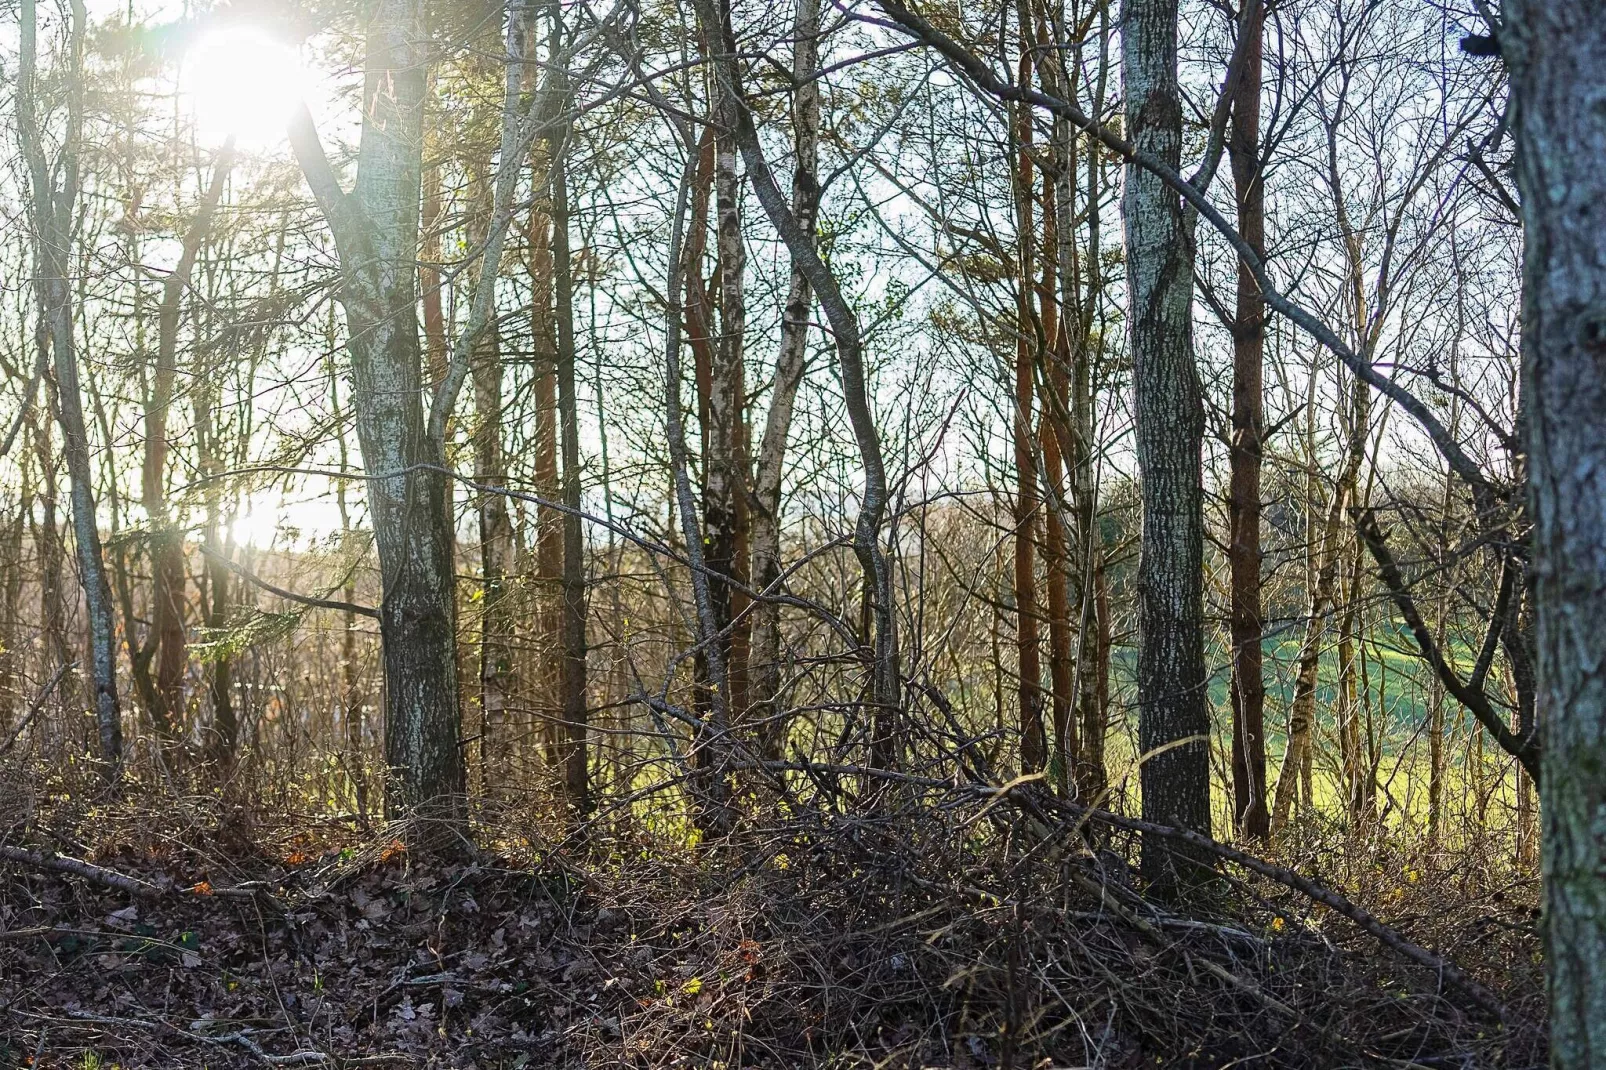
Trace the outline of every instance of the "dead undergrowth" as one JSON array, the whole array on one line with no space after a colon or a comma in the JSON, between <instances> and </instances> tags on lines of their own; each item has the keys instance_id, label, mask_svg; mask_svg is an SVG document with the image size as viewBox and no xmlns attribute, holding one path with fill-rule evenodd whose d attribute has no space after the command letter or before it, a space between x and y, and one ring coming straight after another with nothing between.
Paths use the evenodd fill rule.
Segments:
<instances>
[{"instance_id":1,"label":"dead undergrowth","mask_svg":"<svg viewBox=\"0 0 1606 1070\"><path fill-rule=\"evenodd\" d=\"M404 848L408 830L305 815L244 813L219 801L134 790L95 806L12 787L0 863L0 1065L67 1068L399 1065L426 1067L1148 1067L1537 1066L1543 1063L1541 976L1532 910L1536 887L1469 853L1447 858L1380 841L1359 865L1353 841L1340 853L1309 829L1297 860L1304 875L1332 882L1404 938L1459 964L1503 1006L1504 1022L1433 970L1408 960L1328 907L1233 863L1185 910L1151 902L1128 865L1138 846L1128 831L1100 828L1089 838L994 796L929 788L863 808L778 806L758 814L726 843L690 845L616 817L561 840L537 811L511 807L478 814L479 852L450 863L417 857ZM147 888L62 871L61 858L88 862Z\"/></svg>"}]
</instances>

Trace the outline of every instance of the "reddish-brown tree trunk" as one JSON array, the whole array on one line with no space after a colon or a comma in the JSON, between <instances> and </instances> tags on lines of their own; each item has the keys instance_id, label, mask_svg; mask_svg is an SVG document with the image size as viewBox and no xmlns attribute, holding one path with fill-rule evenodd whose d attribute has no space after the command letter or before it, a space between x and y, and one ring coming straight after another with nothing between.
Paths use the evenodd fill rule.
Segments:
<instances>
[{"instance_id":1,"label":"reddish-brown tree trunk","mask_svg":"<svg viewBox=\"0 0 1606 1070\"><path fill-rule=\"evenodd\" d=\"M1234 330L1234 367L1229 492L1230 629L1233 661L1231 683L1232 732L1231 757L1235 828L1243 835L1264 840L1270 832L1265 753L1261 591L1260 490L1264 426L1263 392L1264 306L1253 272L1239 262ZM1237 201L1238 230L1258 256L1264 257L1264 203L1259 140L1263 21L1262 0L1244 0L1252 6L1240 21L1240 32L1249 35L1242 51L1243 63L1233 103L1228 148Z\"/></svg>"},{"instance_id":2,"label":"reddish-brown tree trunk","mask_svg":"<svg viewBox=\"0 0 1606 1070\"><path fill-rule=\"evenodd\" d=\"M1035 546L1038 508L1037 475L1034 435L1034 380L1039 344L1032 305L1036 279L1034 217L1035 187L1031 155L1032 129L1030 108L1017 104L1015 121L1017 146L1016 198L1018 247L1013 443L1017 479L1014 512L1013 583L1017 617L1018 708L1022 773L1042 771L1047 755L1043 714ZM1021 85L1029 85L1032 71L1027 34L1030 27L1022 8L1022 44L1019 72Z\"/></svg>"},{"instance_id":3,"label":"reddish-brown tree trunk","mask_svg":"<svg viewBox=\"0 0 1606 1070\"><path fill-rule=\"evenodd\" d=\"M1056 265L1058 242L1058 216L1051 175L1045 173L1043 182L1044 250L1039 301L1044 340L1040 362L1047 391L1040 427L1046 498L1044 551L1049 625L1049 663L1052 697L1050 773L1059 792L1067 794L1078 757L1077 727L1073 716L1074 692L1074 653L1068 568L1069 537L1063 442L1068 442L1069 364L1068 325L1061 320ZM1057 163L1062 167L1070 166L1069 152Z\"/></svg>"}]
</instances>

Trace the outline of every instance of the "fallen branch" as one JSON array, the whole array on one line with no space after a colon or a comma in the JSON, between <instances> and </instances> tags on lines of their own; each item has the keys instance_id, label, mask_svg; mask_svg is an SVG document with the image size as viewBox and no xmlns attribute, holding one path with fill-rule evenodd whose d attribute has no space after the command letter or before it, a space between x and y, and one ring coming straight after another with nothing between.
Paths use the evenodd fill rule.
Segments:
<instances>
[{"instance_id":1,"label":"fallen branch","mask_svg":"<svg viewBox=\"0 0 1606 1070\"><path fill-rule=\"evenodd\" d=\"M174 886L168 883L156 884L69 856L9 846L0 845L0 859L41 870L75 876L101 886L148 900L174 895L190 895L240 900L262 897L271 902L273 897L267 893L267 885L261 882L246 882L234 887L214 888L205 882L192 886Z\"/></svg>"},{"instance_id":2,"label":"fallen branch","mask_svg":"<svg viewBox=\"0 0 1606 1070\"><path fill-rule=\"evenodd\" d=\"M282 1055L269 1054L255 1040L252 1030L245 1029L218 1036L210 1036L185 1030L164 1021L107 1016L81 1011L66 1011L68 1017L82 1022L168 1033L196 1042L220 1047L237 1046L246 1050L267 1065L278 1066L313 1066L330 1065L337 1061L335 1057L317 1050L305 1049ZM340 1066L365 1065L403 1060L410 1061L412 1057L399 1053L389 1053L378 1055L339 1059Z\"/></svg>"},{"instance_id":3,"label":"fallen branch","mask_svg":"<svg viewBox=\"0 0 1606 1070\"><path fill-rule=\"evenodd\" d=\"M164 889L135 877L130 876L74 858L53 853L47 853L19 847L0 845L0 859L42 870L75 876L95 884L145 899L157 899L165 894Z\"/></svg>"},{"instance_id":4,"label":"fallen branch","mask_svg":"<svg viewBox=\"0 0 1606 1070\"><path fill-rule=\"evenodd\" d=\"M1056 798L1031 790L1034 780L1001 786L896 773L865 766L786 762L752 763L773 771L813 771L886 778L940 790L957 791L1018 806L1046 824L1054 821L1044 810L1054 811L1079 828L1088 821L1183 842L1284 885L1346 918L1402 957L1433 971L1465 995L1482 1010L1503 1021L1508 1018L1503 1004L1491 991L1447 959L1416 944L1342 894L1300 874L1193 831L1160 825Z\"/></svg>"},{"instance_id":5,"label":"fallen branch","mask_svg":"<svg viewBox=\"0 0 1606 1070\"><path fill-rule=\"evenodd\" d=\"M1386 946L1408 959L1437 973L1481 1008L1502 1021L1506 1019L1505 1007L1493 993L1450 961L1416 944L1343 895L1289 869L1264 860L1194 831L1160 825L1060 800L1051 800L1052 805L1081 822L1091 819L1110 826L1180 841L1208 852L1285 886L1347 918Z\"/></svg>"}]
</instances>

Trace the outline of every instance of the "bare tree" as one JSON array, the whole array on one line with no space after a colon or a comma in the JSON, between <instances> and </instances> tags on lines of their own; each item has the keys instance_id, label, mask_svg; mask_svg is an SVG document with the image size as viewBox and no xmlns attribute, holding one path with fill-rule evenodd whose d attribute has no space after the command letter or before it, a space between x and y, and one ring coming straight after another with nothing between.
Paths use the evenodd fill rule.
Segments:
<instances>
[{"instance_id":1,"label":"bare tree","mask_svg":"<svg viewBox=\"0 0 1606 1070\"><path fill-rule=\"evenodd\" d=\"M324 152L309 113L303 108L292 123L292 145L339 249L352 375L355 422L368 479L366 485L384 584L381 630L386 670L386 753L391 776L386 808L398 814L422 807L455 816L465 786L456 671L455 606L450 518L446 508L442 449L426 427L416 299L425 62L422 8L415 0L376 0L367 13L363 122L356 178L351 192L344 191Z\"/></svg>"},{"instance_id":2,"label":"bare tree","mask_svg":"<svg viewBox=\"0 0 1606 1070\"><path fill-rule=\"evenodd\" d=\"M30 191L29 214L34 234L40 346L48 345L54 361L57 418L62 430L71 494L74 537L89 620L90 666L100 753L108 777L121 775L123 742L116 673L115 616L99 533L89 445L80 392L72 275L72 247L80 185L80 143L83 121L83 57L86 11L81 1L71 4L68 37L68 111L63 141L53 161L47 157L37 109L37 0L24 0L21 12L21 55L16 96L18 135L27 169Z\"/></svg>"},{"instance_id":3,"label":"bare tree","mask_svg":"<svg viewBox=\"0 0 1606 1070\"><path fill-rule=\"evenodd\" d=\"M1205 684L1202 599L1203 537L1201 466L1203 411L1192 343L1193 239L1177 191L1148 169L1130 163L1122 202L1127 268L1129 344L1133 366L1134 419L1142 495L1142 546L1137 589L1139 633L1138 695L1144 817L1152 822L1203 831L1210 829L1208 745L1209 722ZM1122 63L1126 96L1126 127L1135 147L1174 168L1180 162L1182 114L1177 81L1177 6L1174 0L1127 0L1123 8ZM1144 872L1156 881L1176 881L1171 844L1144 840Z\"/></svg>"},{"instance_id":4,"label":"bare tree","mask_svg":"<svg viewBox=\"0 0 1606 1070\"><path fill-rule=\"evenodd\" d=\"M794 407L807 360L813 293L809 278L798 256L792 256L788 290L782 317L773 383L752 486L751 531L753 585L768 594L781 576L781 501L783 472ZM817 77L821 29L819 0L797 0L793 29L792 75L795 86L792 103L794 166L790 206L804 239L813 243L820 196L818 176L820 93ZM771 759L782 757L788 721L778 703L781 669L780 607L777 600L761 599L753 608L751 663L753 675L752 697L757 715L763 719L762 750Z\"/></svg>"},{"instance_id":5,"label":"bare tree","mask_svg":"<svg viewBox=\"0 0 1606 1070\"><path fill-rule=\"evenodd\" d=\"M1265 684L1263 677L1261 579L1261 473L1264 427L1263 365L1265 340L1264 309L1253 272L1240 260L1233 334L1234 362L1228 552L1231 572L1232 710L1232 770L1235 825L1242 834L1262 840L1269 835L1264 716ZM1239 21L1241 67L1233 100L1231 127L1227 145L1235 187L1239 233L1258 255L1264 257L1264 186L1260 142L1264 8L1263 0L1245 0Z\"/></svg>"},{"instance_id":6,"label":"bare tree","mask_svg":"<svg viewBox=\"0 0 1606 1070\"><path fill-rule=\"evenodd\" d=\"M168 426L177 370L178 337L183 301L201 246L207 241L234 159L234 140L231 136L214 159L212 178L183 238L179 260L164 282L158 314L158 346L145 422L146 432L142 485L143 503L151 525L152 599L153 615L152 640L155 644L156 678L147 699L154 722L170 746L180 735L184 708L183 679L188 667L187 639L184 619L186 572L183 530L172 523L166 491L169 444ZM136 679L149 674L140 658L134 655Z\"/></svg>"}]
</instances>

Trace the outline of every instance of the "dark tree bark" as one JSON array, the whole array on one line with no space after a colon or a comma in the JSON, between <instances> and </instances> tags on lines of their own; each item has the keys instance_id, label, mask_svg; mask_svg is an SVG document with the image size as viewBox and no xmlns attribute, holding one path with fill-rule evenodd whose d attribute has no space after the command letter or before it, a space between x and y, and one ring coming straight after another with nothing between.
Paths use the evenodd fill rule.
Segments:
<instances>
[{"instance_id":1,"label":"dark tree bark","mask_svg":"<svg viewBox=\"0 0 1606 1070\"><path fill-rule=\"evenodd\" d=\"M205 520L202 535L205 589L201 601L202 616L207 628L221 631L229 626L233 578L228 567L233 555L233 541L227 532L222 476L227 467L218 432L222 391L217 386L219 367L204 350L198 349L193 367L195 386L190 399L199 473L205 478L204 491ZM212 722L206 744L207 760L227 770L236 758L239 741L239 722L233 703L232 656L223 652L209 667Z\"/></svg>"},{"instance_id":2,"label":"dark tree bark","mask_svg":"<svg viewBox=\"0 0 1606 1070\"><path fill-rule=\"evenodd\" d=\"M491 490L479 493L477 505L481 566L479 686L481 707L481 757L495 763L507 760L513 743L509 711L517 680L514 661L515 623L511 590L517 571L515 533L506 495ZM476 482L489 487L503 488L507 481L502 442L502 389L503 369L499 332L493 325L479 344L473 373L476 422L474 439ZM490 766L484 775L493 775Z\"/></svg>"},{"instance_id":3,"label":"dark tree bark","mask_svg":"<svg viewBox=\"0 0 1606 1070\"><path fill-rule=\"evenodd\" d=\"M1012 432L1016 482L1013 522L1013 590L1016 606L1017 693L1022 773L1043 771L1048 752L1044 724L1036 566L1036 536L1039 508L1034 426L1034 385L1039 345L1032 298L1036 287L1035 181L1032 160L1032 116L1030 106L1019 102L1012 108L1016 151L1014 187L1017 219L1016 342ZM1031 84L1030 22L1022 3L1019 12L1021 43L1018 78L1021 85Z\"/></svg>"},{"instance_id":4,"label":"dark tree bark","mask_svg":"<svg viewBox=\"0 0 1606 1070\"><path fill-rule=\"evenodd\" d=\"M544 141L532 153L531 181L535 194L527 222L528 255L531 290L531 329L535 363L534 378L535 421L533 473L536 492L541 499L536 508L534 569L536 598L536 662L533 682L543 754L549 768L556 769L561 728L561 581L563 548L563 520L561 511L548 504L561 498L558 458L558 417L556 371L556 332L553 309L552 235L550 192L550 153Z\"/></svg>"},{"instance_id":5,"label":"dark tree bark","mask_svg":"<svg viewBox=\"0 0 1606 1070\"><path fill-rule=\"evenodd\" d=\"M1052 699L1050 752L1047 771L1060 794L1069 796L1072 775L1080 758L1074 713L1075 693L1075 666L1068 563L1071 528L1065 478L1065 451L1061 444L1072 442L1069 420L1069 366L1068 323L1060 315L1057 264L1059 249L1057 177L1050 173L1043 176L1044 245L1041 280L1038 290L1044 342L1038 353L1038 374L1046 393L1039 429L1044 471L1044 552L1049 630L1049 663ZM1072 168L1072 148L1057 136L1050 147L1056 168ZM1045 64L1045 74L1054 68Z\"/></svg>"},{"instance_id":6,"label":"dark tree bark","mask_svg":"<svg viewBox=\"0 0 1606 1070\"><path fill-rule=\"evenodd\" d=\"M566 798L574 813L588 813L591 807L588 761L587 655L586 632L587 613L583 530L579 513L581 506L578 413L576 390L572 255L570 250L566 152L557 145L552 160L553 273L555 298L557 354L556 369L562 464L562 496L566 510L562 523L561 628L562 765Z\"/></svg>"},{"instance_id":7,"label":"dark tree bark","mask_svg":"<svg viewBox=\"0 0 1606 1070\"><path fill-rule=\"evenodd\" d=\"M1146 820L1206 833L1210 831L1207 699L1204 674L1202 589L1203 545L1201 455L1204 420L1191 336L1193 243L1178 193L1148 170L1129 163L1122 203L1129 293L1128 338L1133 367L1135 428L1143 515L1137 596L1139 629L1138 691L1143 813ZM1123 6L1122 64L1126 91L1125 119L1134 146L1175 168L1180 159L1182 115L1177 80L1177 0L1127 0ZM1172 846L1145 837L1142 869L1150 880L1169 885L1181 877Z\"/></svg>"},{"instance_id":8,"label":"dark tree bark","mask_svg":"<svg viewBox=\"0 0 1606 1070\"><path fill-rule=\"evenodd\" d=\"M1240 835L1265 840L1270 830L1264 726L1265 685L1263 675L1261 585L1261 471L1264 432L1263 369L1265 335L1264 308L1253 272L1240 260L1233 331L1234 363L1229 499L1230 628L1233 660L1231 685L1232 731L1231 754L1234 822ZM1245 0L1248 9L1240 15L1241 57L1227 148L1235 187L1239 233L1259 257L1264 257L1264 200L1259 137L1264 11L1262 0Z\"/></svg>"},{"instance_id":9,"label":"dark tree bark","mask_svg":"<svg viewBox=\"0 0 1606 1070\"><path fill-rule=\"evenodd\" d=\"M462 821L461 797L465 788L456 667L456 629L451 527L441 446L426 427L416 296L425 64L422 7L416 0L376 0L368 10L363 120L355 186L346 194L325 157L309 114L303 109L292 124L292 145L333 233L339 254L353 383L354 412L384 590L380 619L386 687L387 810L396 815L424 811L443 819L442 836Z\"/></svg>"},{"instance_id":10,"label":"dark tree bark","mask_svg":"<svg viewBox=\"0 0 1606 1070\"><path fill-rule=\"evenodd\" d=\"M1606 524L1600 509L1606 494L1606 275L1600 251L1601 213L1606 201L1606 111L1599 104L1606 49L1606 22L1597 3L1506 0L1498 41L1511 75L1525 244L1523 272L1523 375L1537 607L1538 699L1543 755L1541 798L1545 937L1551 1016L1551 1066L1561 1068L1596 1067L1606 1061L1606 846L1601 815L1606 813L1606 629Z\"/></svg>"}]
</instances>

